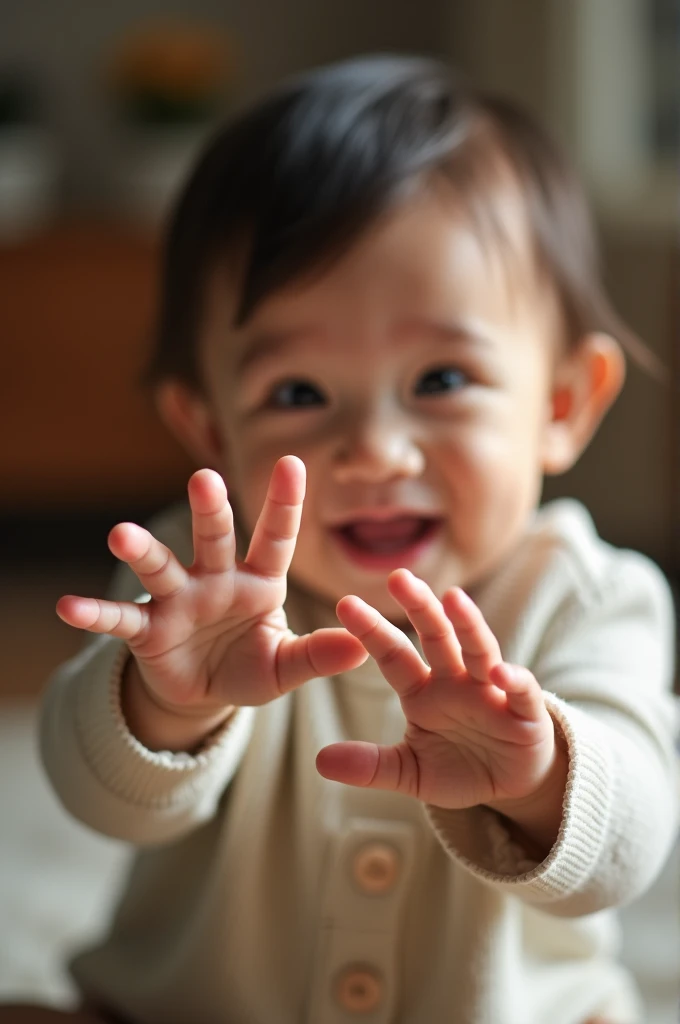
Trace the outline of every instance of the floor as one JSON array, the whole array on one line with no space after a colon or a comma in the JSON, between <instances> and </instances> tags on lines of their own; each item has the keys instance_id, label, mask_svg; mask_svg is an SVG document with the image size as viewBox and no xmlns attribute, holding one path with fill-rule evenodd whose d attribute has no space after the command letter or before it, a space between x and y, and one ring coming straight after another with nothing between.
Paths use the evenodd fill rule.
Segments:
<instances>
[{"instance_id":1,"label":"floor","mask_svg":"<svg viewBox=\"0 0 680 1024\"><path fill-rule=\"evenodd\" d=\"M102 927L114 899L130 854L124 846L91 833L67 816L52 797L37 759L35 743L36 701L51 668L78 649L79 635L60 623L53 611L56 598L65 592L99 594L110 569L108 563L59 567L39 576L26 571L9 573L0 587L0 621L3 633L0 651L0 919L4 925L0 944L0 1000L33 999L64 1007L74 996L62 966L70 951L89 940ZM657 882L645 896L623 912L624 959L638 978L648 1009L647 1024L677 1024L680 1020L680 842Z\"/></svg>"}]
</instances>

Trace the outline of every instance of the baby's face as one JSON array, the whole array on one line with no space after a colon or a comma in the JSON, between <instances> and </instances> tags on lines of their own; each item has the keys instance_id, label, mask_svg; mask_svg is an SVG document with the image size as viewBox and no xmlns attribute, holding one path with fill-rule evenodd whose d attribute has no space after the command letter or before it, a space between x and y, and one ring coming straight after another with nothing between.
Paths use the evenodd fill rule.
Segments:
<instances>
[{"instance_id":1,"label":"baby's face","mask_svg":"<svg viewBox=\"0 0 680 1024\"><path fill-rule=\"evenodd\" d=\"M542 475L542 439L551 410L551 380L560 320L552 289L537 279L520 205L509 198L503 217L517 256L494 259L492 242L485 247L470 224L454 209L450 195L434 192L421 195L388 216L321 278L286 288L263 302L243 328L232 328L236 296L226 293L224 267L210 282L202 357L212 413L225 456L222 469L245 525L251 529L260 511L274 462L286 453L299 456L307 466L307 494L291 576L332 603L347 593L358 594L396 622L404 617L385 588L388 573L403 565L428 582L438 596L454 583L470 589L500 562L518 541L539 498Z\"/></svg>"}]
</instances>

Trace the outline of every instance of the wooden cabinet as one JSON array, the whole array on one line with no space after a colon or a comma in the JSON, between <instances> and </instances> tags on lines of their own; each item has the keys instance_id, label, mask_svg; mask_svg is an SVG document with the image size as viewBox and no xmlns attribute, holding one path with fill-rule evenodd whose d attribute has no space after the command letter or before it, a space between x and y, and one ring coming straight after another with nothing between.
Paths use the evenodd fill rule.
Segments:
<instances>
[{"instance_id":1,"label":"wooden cabinet","mask_svg":"<svg viewBox=\"0 0 680 1024\"><path fill-rule=\"evenodd\" d=\"M84 508L127 503L151 504L181 492L191 471L190 462L158 421L151 399L140 382L154 323L158 271L156 238L117 224L66 223L20 244L0 246L0 511L51 507Z\"/></svg>"}]
</instances>

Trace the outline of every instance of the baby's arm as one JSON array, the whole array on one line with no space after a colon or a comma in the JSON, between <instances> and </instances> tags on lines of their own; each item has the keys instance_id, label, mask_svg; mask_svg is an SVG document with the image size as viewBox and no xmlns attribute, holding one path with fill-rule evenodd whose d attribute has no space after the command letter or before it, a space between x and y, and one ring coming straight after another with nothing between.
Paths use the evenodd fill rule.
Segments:
<instances>
[{"instance_id":1,"label":"baby's arm","mask_svg":"<svg viewBox=\"0 0 680 1024\"><path fill-rule=\"evenodd\" d=\"M338 602L339 621L364 643L399 697L406 721L403 741L393 745L348 741L332 744L318 753L317 766L324 776L351 785L404 793L421 799L446 849L482 878L556 915L579 916L629 901L648 888L668 854L678 820L677 760L674 748L675 710L670 692L673 661L673 614L668 588L659 571L643 557L623 552L604 554L604 571L579 573L578 563L559 577L561 583L536 594L542 618L534 617L532 646L526 645L524 665L503 662L498 641L473 600L454 587L439 600L427 585L405 570L396 570L388 579L389 592L403 607L419 637L425 659L403 632L355 595ZM547 568L542 579L551 584L555 577Z\"/></svg>"},{"instance_id":2,"label":"baby's arm","mask_svg":"<svg viewBox=\"0 0 680 1024\"><path fill-rule=\"evenodd\" d=\"M123 698L123 678L134 662L124 640L113 636L88 634L81 652L58 669L50 679L41 710L40 741L42 760L58 797L72 814L95 830L139 845L167 841L197 827L214 813L218 801L244 754L252 728L254 708L240 708L200 755L190 756L178 745L172 754L173 740L163 722L152 726L158 739L163 728L163 741L147 744L147 727L132 715ZM151 524L155 536L188 564L191 560L191 517L189 511L179 507ZM106 596L113 601L135 601L148 599L134 573L122 562L117 568Z\"/></svg>"},{"instance_id":3,"label":"baby's arm","mask_svg":"<svg viewBox=\"0 0 680 1024\"><path fill-rule=\"evenodd\" d=\"M109 547L147 591L147 603L66 596L57 603L60 616L71 625L100 635L100 639L54 680L43 721L43 751L48 772L65 804L87 823L101 829L138 842L153 842L180 834L210 815L243 750L255 707L273 701L317 675L335 674L361 664L367 656L362 644L343 629L329 627L298 637L288 629L284 607L287 574L296 543L304 496L305 470L300 460L285 456L274 465L267 494L244 559L237 558L233 516L223 480L213 470L199 470L189 482L193 560L186 566L174 550L149 531L132 524L119 524L109 535ZM65 754L61 741L70 731L74 741Z\"/></svg>"},{"instance_id":4,"label":"baby's arm","mask_svg":"<svg viewBox=\"0 0 680 1024\"><path fill-rule=\"evenodd\" d=\"M678 705L671 692L673 676L673 610L668 588L660 572L648 560L630 553L621 553L596 592L576 598L556 609L531 669L543 687L546 705L568 748L569 768L561 828L551 855L541 862L512 841L512 834L483 807L453 813L430 807L429 814L445 846L479 875L550 913L561 916L579 916L632 901L651 885L666 859L677 832L679 804L677 753L673 744L677 735Z\"/></svg>"},{"instance_id":5,"label":"baby's arm","mask_svg":"<svg viewBox=\"0 0 680 1024\"><path fill-rule=\"evenodd\" d=\"M151 696L143 681L137 660L130 655L123 669L120 687L120 699L122 714L132 735L151 751L194 752L202 748L209 739L235 712L235 708L228 706L206 717L202 712L194 716L186 713L179 714L174 710L164 706Z\"/></svg>"}]
</instances>

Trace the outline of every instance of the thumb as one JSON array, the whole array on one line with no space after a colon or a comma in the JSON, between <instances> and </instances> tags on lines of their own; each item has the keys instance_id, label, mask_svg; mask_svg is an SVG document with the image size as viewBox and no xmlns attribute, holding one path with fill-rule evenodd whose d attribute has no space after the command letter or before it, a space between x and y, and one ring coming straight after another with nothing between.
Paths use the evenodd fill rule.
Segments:
<instances>
[{"instance_id":1,"label":"thumb","mask_svg":"<svg viewBox=\"0 0 680 1024\"><path fill-rule=\"evenodd\" d=\"M369 657L368 653L359 640L343 628L323 628L300 637L292 635L284 636L277 650L276 661L277 679L281 693L285 693L316 677L332 675L350 670L359 666Z\"/></svg>"},{"instance_id":2,"label":"thumb","mask_svg":"<svg viewBox=\"0 0 680 1024\"><path fill-rule=\"evenodd\" d=\"M320 774L328 779L359 787L385 790L418 797L418 764L413 752L404 742L393 746L380 745L367 742L349 741L330 745L322 749L317 756L316 767Z\"/></svg>"}]
</instances>

